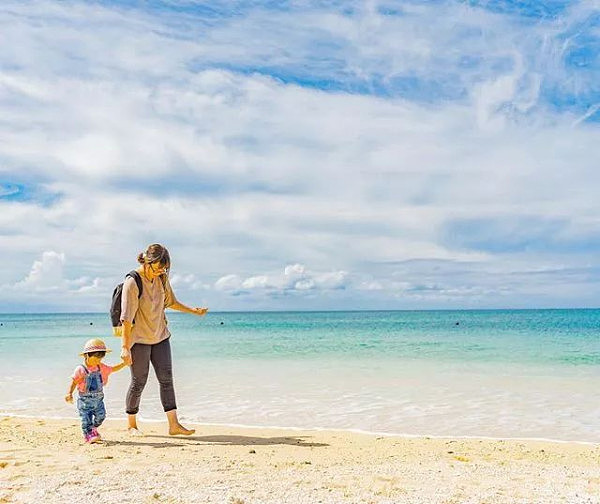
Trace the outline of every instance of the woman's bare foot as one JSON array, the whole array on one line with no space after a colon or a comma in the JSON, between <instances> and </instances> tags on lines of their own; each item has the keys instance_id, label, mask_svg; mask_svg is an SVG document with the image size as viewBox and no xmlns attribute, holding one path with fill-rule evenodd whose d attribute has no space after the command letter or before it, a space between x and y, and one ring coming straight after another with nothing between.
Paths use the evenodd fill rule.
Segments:
<instances>
[{"instance_id":1,"label":"woman's bare foot","mask_svg":"<svg viewBox=\"0 0 600 504\"><path fill-rule=\"evenodd\" d=\"M137 419L136 415L134 414L128 414L128 418L127 416L128 422L128 430L131 429L133 429L138 430Z\"/></svg>"},{"instance_id":2,"label":"woman's bare foot","mask_svg":"<svg viewBox=\"0 0 600 504\"><path fill-rule=\"evenodd\" d=\"M190 435L194 433L196 429L188 429L182 426L179 422L176 409L165 412L167 417L169 425L169 435Z\"/></svg>"},{"instance_id":3,"label":"woman's bare foot","mask_svg":"<svg viewBox=\"0 0 600 504\"><path fill-rule=\"evenodd\" d=\"M178 423L176 424L171 426L170 424L169 429L169 435L191 435L195 433L195 429L188 429L182 426L182 425Z\"/></svg>"}]
</instances>

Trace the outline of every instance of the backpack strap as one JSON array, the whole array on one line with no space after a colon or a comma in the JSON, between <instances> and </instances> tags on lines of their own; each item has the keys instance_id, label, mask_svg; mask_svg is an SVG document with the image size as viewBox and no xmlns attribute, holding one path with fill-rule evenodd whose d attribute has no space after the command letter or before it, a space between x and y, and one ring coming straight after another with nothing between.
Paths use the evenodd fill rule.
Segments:
<instances>
[{"instance_id":1,"label":"backpack strap","mask_svg":"<svg viewBox=\"0 0 600 504\"><path fill-rule=\"evenodd\" d=\"M102 375L102 365L103 364L99 363L97 372L99 373L100 377L100 381L104 386L104 383Z\"/></svg>"},{"instance_id":2,"label":"backpack strap","mask_svg":"<svg viewBox=\"0 0 600 504\"><path fill-rule=\"evenodd\" d=\"M101 381L103 381L102 378L102 369L101 364L98 364L98 369L95 371L93 372L99 372L100 374ZM82 369L83 368L86 375L92 374L91 373L91 371L84 365L82 365Z\"/></svg>"},{"instance_id":3,"label":"backpack strap","mask_svg":"<svg viewBox=\"0 0 600 504\"><path fill-rule=\"evenodd\" d=\"M87 393L88 389L87 378L89 375L90 374L89 371L85 365L80 366L83 368L85 375L85 379L83 380L84 386L84 393Z\"/></svg>"},{"instance_id":4,"label":"backpack strap","mask_svg":"<svg viewBox=\"0 0 600 504\"><path fill-rule=\"evenodd\" d=\"M135 281L137 285L138 289L138 299L142 296L143 286L141 277L138 271L134 270L132 270L125 276L128 277L132 277Z\"/></svg>"}]
</instances>

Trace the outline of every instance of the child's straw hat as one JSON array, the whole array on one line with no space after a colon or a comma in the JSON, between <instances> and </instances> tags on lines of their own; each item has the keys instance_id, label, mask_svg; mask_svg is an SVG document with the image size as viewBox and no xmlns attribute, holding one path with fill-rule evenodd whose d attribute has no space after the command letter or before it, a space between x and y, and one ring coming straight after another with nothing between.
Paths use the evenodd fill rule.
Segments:
<instances>
[{"instance_id":1,"label":"child's straw hat","mask_svg":"<svg viewBox=\"0 0 600 504\"><path fill-rule=\"evenodd\" d=\"M93 352L111 352L111 350L106 348L106 346L103 340L96 338L88 340L85 344L83 352L79 355L84 356L87 354Z\"/></svg>"}]
</instances>

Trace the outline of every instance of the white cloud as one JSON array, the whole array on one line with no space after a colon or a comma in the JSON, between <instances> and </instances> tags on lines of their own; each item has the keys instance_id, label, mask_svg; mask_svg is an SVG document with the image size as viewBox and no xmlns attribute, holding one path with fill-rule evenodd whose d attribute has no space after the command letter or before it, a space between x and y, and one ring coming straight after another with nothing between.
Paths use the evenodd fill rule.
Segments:
<instances>
[{"instance_id":1,"label":"white cloud","mask_svg":"<svg viewBox=\"0 0 600 504\"><path fill-rule=\"evenodd\" d=\"M226 291L239 290L242 285L242 281L239 276L233 274L229 274L231 275L226 275L220 278L215 282L214 286L216 290L221 291Z\"/></svg>"},{"instance_id":2,"label":"white cloud","mask_svg":"<svg viewBox=\"0 0 600 504\"><path fill-rule=\"evenodd\" d=\"M371 280L372 281L364 281L357 285L357 289L362 290L370 290L374 291L377 290L382 290L383 288L382 284L380 282Z\"/></svg>"},{"instance_id":3,"label":"white cloud","mask_svg":"<svg viewBox=\"0 0 600 504\"><path fill-rule=\"evenodd\" d=\"M24 280L14 286L19 289L44 291L47 290L55 290L64 288L63 269L65 261L65 257L64 253L58 253L54 251L45 251L42 255L41 260L34 261L30 272Z\"/></svg>"},{"instance_id":4,"label":"white cloud","mask_svg":"<svg viewBox=\"0 0 600 504\"><path fill-rule=\"evenodd\" d=\"M34 262L29 273L24 279L9 286L3 286L14 290L21 295L45 295L50 294L54 295L80 293L91 293L99 290L101 282L99 278L80 277L72 280L65 278L64 274L64 270L66 262L66 257L64 252L50 251L43 252L41 259Z\"/></svg>"},{"instance_id":5,"label":"white cloud","mask_svg":"<svg viewBox=\"0 0 600 504\"><path fill-rule=\"evenodd\" d=\"M314 279L315 285L321 288L326 289L338 289L345 288L348 282L349 277L348 272L344 271L336 271L334 272L329 272L317 275Z\"/></svg>"},{"instance_id":6,"label":"white cloud","mask_svg":"<svg viewBox=\"0 0 600 504\"><path fill-rule=\"evenodd\" d=\"M299 280L294 283L294 289L298 290L299 291L304 291L311 290L315 288L315 283L313 279L302 279L304 280Z\"/></svg>"},{"instance_id":7,"label":"white cloud","mask_svg":"<svg viewBox=\"0 0 600 504\"><path fill-rule=\"evenodd\" d=\"M284 268L284 274L285 276L294 278L297 277L302 277L305 273L306 269L304 265L300 264L292 264L294 265L289 265Z\"/></svg>"},{"instance_id":8,"label":"white cloud","mask_svg":"<svg viewBox=\"0 0 600 504\"><path fill-rule=\"evenodd\" d=\"M193 290L207 290L211 288L211 286L200 279L194 274L190 274L182 275L176 273L169 276L169 280L173 289L181 288Z\"/></svg>"},{"instance_id":9,"label":"white cloud","mask_svg":"<svg viewBox=\"0 0 600 504\"><path fill-rule=\"evenodd\" d=\"M252 289L265 288L269 287L269 280L267 276L262 275L260 276L251 277L246 279L242 282L241 287L245 289Z\"/></svg>"},{"instance_id":10,"label":"white cloud","mask_svg":"<svg viewBox=\"0 0 600 504\"><path fill-rule=\"evenodd\" d=\"M86 293L90 292L97 291L100 289L101 285L100 279L99 278L95 278L92 280L92 284L87 285L83 285L75 292L82 293ZM85 278L86 282L89 279Z\"/></svg>"},{"instance_id":11,"label":"white cloud","mask_svg":"<svg viewBox=\"0 0 600 504\"><path fill-rule=\"evenodd\" d=\"M342 289L350 283L348 271L320 272L308 270L304 264L295 263L286 266L282 272L252 276L242 280L238 275L233 274L222 277L215 284L216 289L236 292L240 290L262 292L267 291L269 295L308 291L318 289L322 291Z\"/></svg>"},{"instance_id":12,"label":"white cloud","mask_svg":"<svg viewBox=\"0 0 600 504\"><path fill-rule=\"evenodd\" d=\"M513 18L460 4L401 5L402 16L385 16L372 4L355 3L352 16L311 2L298 3L290 12L248 7L242 14L198 24L197 14L168 11L158 17L149 12L93 4L8 1L0 11L0 31L15 43L0 47L0 176L0 233L6 265L0 283L28 290L59 289L101 299L135 264L135 258L148 242L164 242L173 253L173 285L185 295L212 294L227 307L237 307L230 292L267 297L287 293L322 294L331 298L371 296L377 303L392 295L432 297L442 291L456 299L474 297L474 285L485 285L476 295L494 301L494 291L528 295L517 283L506 286L501 279L542 263L551 271L597 265L598 183L597 127L581 118L594 115L594 105L583 111L553 111L543 91L555 86L560 91L587 94L595 79L565 67L563 40L590 14L591 4L579 3L556 19L526 26ZM480 219L518 221L564 221L555 246L543 251L500 251L455 240L453 223ZM440 265L421 284L417 274L405 271L403 280L390 281L391 264L419 259ZM453 265L466 263L478 276L464 286ZM69 274L65 274L65 258L40 253L55 250L68 250ZM564 243L582 242L576 253L564 252ZM532 228L506 227L526 236ZM583 287L577 299L593 299ZM483 243L486 233L468 232ZM550 275L543 281L552 291Z\"/></svg>"}]
</instances>

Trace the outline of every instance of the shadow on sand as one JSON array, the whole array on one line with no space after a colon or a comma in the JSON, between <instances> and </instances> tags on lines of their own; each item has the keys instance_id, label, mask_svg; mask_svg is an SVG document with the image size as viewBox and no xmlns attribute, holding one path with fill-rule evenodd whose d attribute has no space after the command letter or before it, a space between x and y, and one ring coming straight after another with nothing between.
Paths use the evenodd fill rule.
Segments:
<instances>
[{"instance_id":1,"label":"shadow on sand","mask_svg":"<svg viewBox=\"0 0 600 504\"><path fill-rule=\"evenodd\" d=\"M162 438L180 441L191 441L196 443L228 445L251 446L280 445L288 445L306 447L324 447L329 445L325 443L318 443L306 441L304 438L296 437L259 437L249 436L227 435L192 436L180 437L176 437L157 435L147 435L148 438Z\"/></svg>"},{"instance_id":2,"label":"shadow on sand","mask_svg":"<svg viewBox=\"0 0 600 504\"><path fill-rule=\"evenodd\" d=\"M155 448L166 448L185 447L187 444L178 443L158 442L134 441L124 441L108 440L104 439L102 442L103 445L108 446L133 446L137 447L142 446L147 446Z\"/></svg>"}]
</instances>

